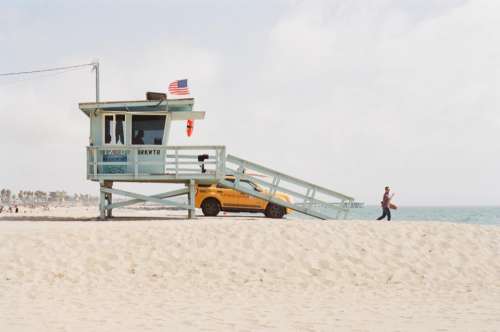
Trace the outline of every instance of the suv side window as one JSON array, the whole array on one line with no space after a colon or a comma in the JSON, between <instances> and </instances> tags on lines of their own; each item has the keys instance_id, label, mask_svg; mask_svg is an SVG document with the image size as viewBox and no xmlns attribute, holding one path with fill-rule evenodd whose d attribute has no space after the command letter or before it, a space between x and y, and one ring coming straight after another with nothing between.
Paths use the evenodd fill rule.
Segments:
<instances>
[{"instance_id":1,"label":"suv side window","mask_svg":"<svg viewBox=\"0 0 500 332\"><path fill-rule=\"evenodd\" d=\"M223 189L227 189L229 188L225 187L218 183L216 186L218 188ZM224 180L234 183L235 179L233 178L227 178Z\"/></svg>"},{"instance_id":2,"label":"suv side window","mask_svg":"<svg viewBox=\"0 0 500 332\"><path fill-rule=\"evenodd\" d=\"M248 190L250 190L254 191L255 189L255 188L252 183L251 183L247 181L240 181L240 185L244 188Z\"/></svg>"}]
</instances>

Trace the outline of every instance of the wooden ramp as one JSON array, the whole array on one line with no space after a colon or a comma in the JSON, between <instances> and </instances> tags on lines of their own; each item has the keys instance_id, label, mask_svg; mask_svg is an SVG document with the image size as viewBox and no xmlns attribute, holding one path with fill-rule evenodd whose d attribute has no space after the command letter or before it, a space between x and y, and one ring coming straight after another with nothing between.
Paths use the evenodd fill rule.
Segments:
<instances>
[{"instance_id":1,"label":"wooden ramp","mask_svg":"<svg viewBox=\"0 0 500 332\"><path fill-rule=\"evenodd\" d=\"M234 182L224 178L219 179L219 183L224 186L238 191L273 203L316 218L327 220L328 219L343 219L347 218L349 208L354 201L354 198L285 174L238 157L228 154L225 163L226 175L232 175L235 177ZM252 190L247 187L240 184L240 179L247 179L263 187L263 191ZM288 202L280 198L275 194L279 192L284 193L288 195L292 198L292 202ZM332 204L335 200L338 204Z\"/></svg>"}]
</instances>

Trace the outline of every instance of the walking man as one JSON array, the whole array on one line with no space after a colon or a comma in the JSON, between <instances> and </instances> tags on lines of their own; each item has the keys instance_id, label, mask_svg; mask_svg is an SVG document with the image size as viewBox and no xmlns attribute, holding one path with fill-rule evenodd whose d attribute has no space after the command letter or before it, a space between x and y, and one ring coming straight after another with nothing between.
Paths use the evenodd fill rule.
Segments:
<instances>
[{"instance_id":1,"label":"walking man","mask_svg":"<svg viewBox=\"0 0 500 332\"><path fill-rule=\"evenodd\" d=\"M391 200L394 195L390 195L390 189L387 185L385 188L385 192L383 196L383 200L381 201L381 205L383 213L382 214L377 220L381 220L385 218L387 215L387 220L390 221L391 219L391 213L390 208Z\"/></svg>"}]
</instances>

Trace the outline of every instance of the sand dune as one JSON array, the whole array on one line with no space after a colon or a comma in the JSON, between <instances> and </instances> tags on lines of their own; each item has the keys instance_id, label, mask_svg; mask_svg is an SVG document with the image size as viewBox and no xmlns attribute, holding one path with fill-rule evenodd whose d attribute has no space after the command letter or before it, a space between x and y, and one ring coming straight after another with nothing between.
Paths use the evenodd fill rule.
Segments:
<instances>
[{"instance_id":1,"label":"sand dune","mask_svg":"<svg viewBox=\"0 0 500 332\"><path fill-rule=\"evenodd\" d=\"M0 331L121 331L220 330L379 331L413 330L466 331L500 331L500 228L492 226L464 225L440 223L402 223L348 221L270 221L265 219L201 218L195 221L167 220L158 221L66 222L0 222Z\"/></svg>"}]
</instances>

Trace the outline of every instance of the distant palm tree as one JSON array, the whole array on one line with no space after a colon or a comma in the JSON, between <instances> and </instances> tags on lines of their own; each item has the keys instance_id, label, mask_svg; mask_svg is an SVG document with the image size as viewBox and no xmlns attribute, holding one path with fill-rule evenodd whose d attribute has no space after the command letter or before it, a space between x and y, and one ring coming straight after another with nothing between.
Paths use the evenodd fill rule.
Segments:
<instances>
[{"instance_id":1,"label":"distant palm tree","mask_svg":"<svg viewBox=\"0 0 500 332\"><path fill-rule=\"evenodd\" d=\"M11 199L11 191L8 189L2 189L0 192L1 202L4 203L9 204Z\"/></svg>"},{"instance_id":2,"label":"distant palm tree","mask_svg":"<svg viewBox=\"0 0 500 332\"><path fill-rule=\"evenodd\" d=\"M34 194L35 200L34 199L36 205L37 204L41 203L42 199L43 192L38 190L37 191L36 190Z\"/></svg>"},{"instance_id":3,"label":"distant palm tree","mask_svg":"<svg viewBox=\"0 0 500 332\"><path fill-rule=\"evenodd\" d=\"M20 202L23 203L24 201L24 197L23 192L21 189L18 193L18 195L17 195Z\"/></svg>"}]
</instances>

